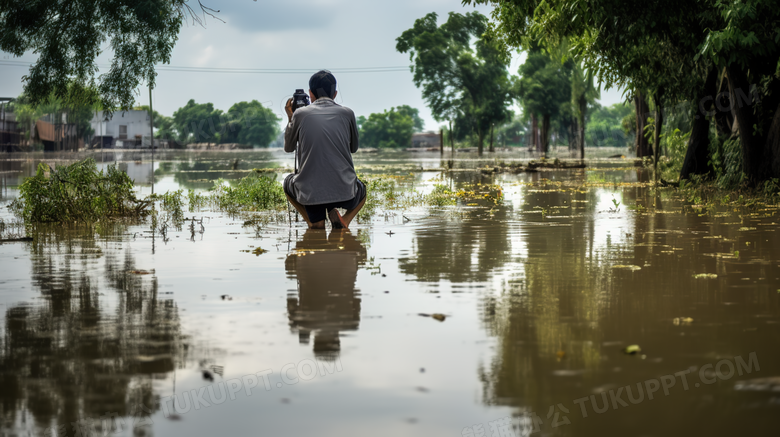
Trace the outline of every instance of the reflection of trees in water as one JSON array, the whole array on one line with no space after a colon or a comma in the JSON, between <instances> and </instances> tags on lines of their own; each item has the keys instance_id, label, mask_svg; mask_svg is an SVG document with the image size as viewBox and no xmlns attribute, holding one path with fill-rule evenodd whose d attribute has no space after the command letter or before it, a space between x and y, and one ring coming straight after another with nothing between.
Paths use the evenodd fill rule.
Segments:
<instances>
[{"instance_id":1,"label":"reflection of trees in water","mask_svg":"<svg viewBox=\"0 0 780 437\"><path fill-rule=\"evenodd\" d=\"M410 257L402 257L398 259L400 271L406 274L415 276L420 281L436 282L443 279L455 282L477 282L486 281L492 277L492 271L512 261L516 255L512 255L510 238L512 209L505 206L498 206L490 212L483 210L460 213L444 210L436 212L435 219L441 225L420 227L415 230L414 246ZM448 183L456 188L463 183L475 183L489 184L494 183L493 177L479 174L452 173L454 180Z\"/></svg>"},{"instance_id":2,"label":"reflection of trees in water","mask_svg":"<svg viewBox=\"0 0 780 437\"><path fill-rule=\"evenodd\" d=\"M220 178L228 180L243 178L247 175L247 171L256 168L272 168L280 166L274 160L274 155L268 152L249 154L237 154L229 152L219 155L214 155L210 158L190 159L178 161L161 162L155 172L155 176L173 175L175 182L185 189L207 189L213 186L213 180Z\"/></svg>"},{"instance_id":3,"label":"reflection of trees in water","mask_svg":"<svg viewBox=\"0 0 780 437\"><path fill-rule=\"evenodd\" d=\"M340 332L358 329L360 318L361 300L355 286L357 272L360 266L365 264L367 252L365 246L349 231L332 231L328 236L324 230L315 230L309 229L296 244L295 250L287 258L285 264L288 276L296 278L298 283L298 296L288 297L287 305L291 328L298 331L300 342L305 344L309 342L310 333L314 333L313 349L316 356L321 359L334 359L340 350Z\"/></svg>"},{"instance_id":4,"label":"reflection of trees in water","mask_svg":"<svg viewBox=\"0 0 780 437\"><path fill-rule=\"evenodd\" d=\"M41 305L20 304L7 309L5 333L0 358L0 402L4 429L13 429L28 412L38 428L66 425L67 435L73 435L72 423L88 418L98 421L107 415L125 416L148 415L158 408L151 384L155 376L169 372L182 363L185 349L181 342L178 310L173 300L160 300L155 276L128 274L137 267L131 253L126 250L124 260L117 257L119 242L112 239L97 242L88 230L50 229L36 234L36 241L31 244L32 282L39 289L45 303ZM101 261L104 265L106 286L98 286L102 279L93 274ZM121 235L126 226L105 231L109 235ZM111 246L104 256L102 247Z\"/></svg>"},{"instance_id":5,"label":"reflection of trees in water","mask_svg":"<svg viewBox=\"0 0 780 437\"><path fill-rule=\"evenodd\" d=\"M596 414L588 403L589 416L585 420L573 401L595 393L601 406L600 390L609 390L712 362L713 351L729 350L729 357L767 349L766 345L776 343L777 335L760 329L745 335L742 325L759 313L780 314L775 288L769 283L734 289L739 282L728 273L737 270L739 278L776 278L780 269L758 260L731 260L711 255L745 247L745 240L750 240L756 255L768 259L780 259L780 236L765 234L759 240L738 232L739 224L718 225L713 218L678 213L678 207L665 205L674 214L652 211L662 203L647 189L628 187L622 189L623 205L641 204L650 210L642 213L629 212L613 215L596 211L598 190L591 190L586 194L571 194L586 199L584 215L555 221L568 226L546 226L543 220L528 219L521 230L526 250L522 272L508 282L499 296L483 298L482 316L488 331L497 337L499 346L493 361L480 371L485 404L517 406L518 411L534 411L546 422L542 432L560 435L625 435L639 429L648 434L672 430L676 436L705 433L700 420L691 420L693 402L714 394L733 399L729 386L710 385L711 394L684 393L678 380L679 393L663 400L614 411L610 402L609 414ZM523 209L562 204L569 194L557 192L527 194ZM573 425L552 430L548 408L561 402L569 409ZM621 354L620 348L637 342L648 355L646 360ZM740 329L718 330L698 324L698 318L714 323L740 323ZM686 330L674 327L673 318L692 315L697 322ZM730 412L729 404L707 406L709 413L718 418ZM722 274L717 281L694 279L692 274L706 272ZM708 429L721 436L727 433L714 425ZM622 230L616 226L618 216L625 217ZM619 265L635 265L642 269L613 268ZM726 300L735 302L735 306L722 305ZM703 238L720 235L728 238Z\"/></svg>"}]
</instances>

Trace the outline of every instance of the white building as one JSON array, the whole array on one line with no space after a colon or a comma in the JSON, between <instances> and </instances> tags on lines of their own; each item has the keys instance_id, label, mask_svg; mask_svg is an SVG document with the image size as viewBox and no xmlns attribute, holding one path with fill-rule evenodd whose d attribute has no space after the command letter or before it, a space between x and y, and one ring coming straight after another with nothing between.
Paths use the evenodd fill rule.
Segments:
<instances>
[{"instance_id":1,"label":"white building","mask_svg":"<svg viewBox=\"0 0 780 437\"><path fill-rule=\"evenodd\" d=\"M121 147L126 145L132 148L137 144L140 148L142 138L146 137L145 143L147 148L149 145L150 125L150 121L147 110L132 110L130 111L117 111L108 116L103 112L97 112L91 123L95 136L109 137L113 138L112 144Z\"/></svg>"}]
</instances>

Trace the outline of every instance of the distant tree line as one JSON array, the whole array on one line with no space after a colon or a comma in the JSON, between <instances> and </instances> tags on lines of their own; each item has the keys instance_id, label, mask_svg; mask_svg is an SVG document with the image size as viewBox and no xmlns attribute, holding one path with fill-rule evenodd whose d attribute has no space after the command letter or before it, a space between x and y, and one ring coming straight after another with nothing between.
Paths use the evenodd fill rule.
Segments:
<instances>
[{"instance_id":1,"label":"distant tree line","mask_svg":"<svg viewBox=\"0 0 780 437\"><path fill-rule=\"evenodd\" d=\"M193 143L212 143L216 144L235 143L248 147L267 147L280 133L279 124L281 120L270 108L266 108L256 100L239 102L231 106L229 110L225 112L215 108L212 103L197 103L191 98L186 105L176 110L171 117L163 116L154 111L154 119L155 137L171 141L175 144L181 146ZM141 106L136 109L148 110L148 106Z\"/></svg>"},{"instance_id":2,"label":"distant tree line","mask_svg":"<svg viewBox=\"0 0 780 437\"><path fill-rule=\"evenodd\" d=\"M359 130L359 139L361 147L376 148L403 148L411 146L413 133L423 131L424 124L418 110L407 105L402 105L379 113L372 113L368 117L362 116L358 117L357 122Z\"/></svg>"}]
</instances>

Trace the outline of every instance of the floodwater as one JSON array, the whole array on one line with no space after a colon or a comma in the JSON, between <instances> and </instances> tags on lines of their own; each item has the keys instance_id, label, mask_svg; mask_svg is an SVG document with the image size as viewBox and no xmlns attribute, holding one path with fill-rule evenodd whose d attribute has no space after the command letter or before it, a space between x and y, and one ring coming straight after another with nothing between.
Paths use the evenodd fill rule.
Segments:
<instances>
[{"instance_id":1,"label":"floodwater","mask_svg":"<svg viewBox=\"0 0 780 437\"><path fill-rule=\"evenodd\" d=\"M587 169L514 174L463 170L494 162L492 157L427 153L380 153L355 156L364 173L404 173L419 191L432 188L433 178L454 188L476 183L501 185L505 201L497 206L487 203L381 212L348 232L307 231L303 221L287 223L287 213L248 219L210 211L190 212L184 228L161 238L144 224L120 223L91 227L46 226L33 232L34 241L0 244L0 436L170 436L529 436L690 436L777 435L780 424L780 240L776 205L748 212L725 207L709 215L643 185L650 176L627 160L592 160ZM154 168L154 190L207 189L213 179L242 177L250 168L292 167L290 156L274 152L194 153L159 153ZM58 163L75 155L11 155L0 163L0 201L4 206L19 193L15 186L41 162ZM105 153L104 162L116 162L135 179L143 193L151 192L152 165L147 154ZM497 159L511 161L527 157L503 153ZM441 175L438 169L449 165L459 170Z\"/></svg>"}]
</instances>

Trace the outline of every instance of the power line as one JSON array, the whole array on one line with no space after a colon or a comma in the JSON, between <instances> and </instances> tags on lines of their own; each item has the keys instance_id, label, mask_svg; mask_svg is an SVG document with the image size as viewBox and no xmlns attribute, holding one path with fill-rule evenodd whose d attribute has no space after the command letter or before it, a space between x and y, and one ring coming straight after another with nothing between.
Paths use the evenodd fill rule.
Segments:
<instances>
[{"instance_id":1,"label":"power line","mask_svg":"<svg viewBox=\"0 0 780 437\"><path fill-rule=\"evenodd\" d=\"M204 73L252 74L287 74L308 73L319 70L319 68L305 69L300 68L280 69L276 69L225 67L209 68L211 67L199 67L177 66L162 65L155 68L159 71L193 72ZM355 67L335 68L329 69L335 73L343 74L356 73L376 73L399 72L409 72L409 66L388 66L386 67ZM0 60L0 65L28 67L34 63L19 61L10 61ZM97 67L110 68L110 66L104 64Z\"/></svg>"}]
</instances>

